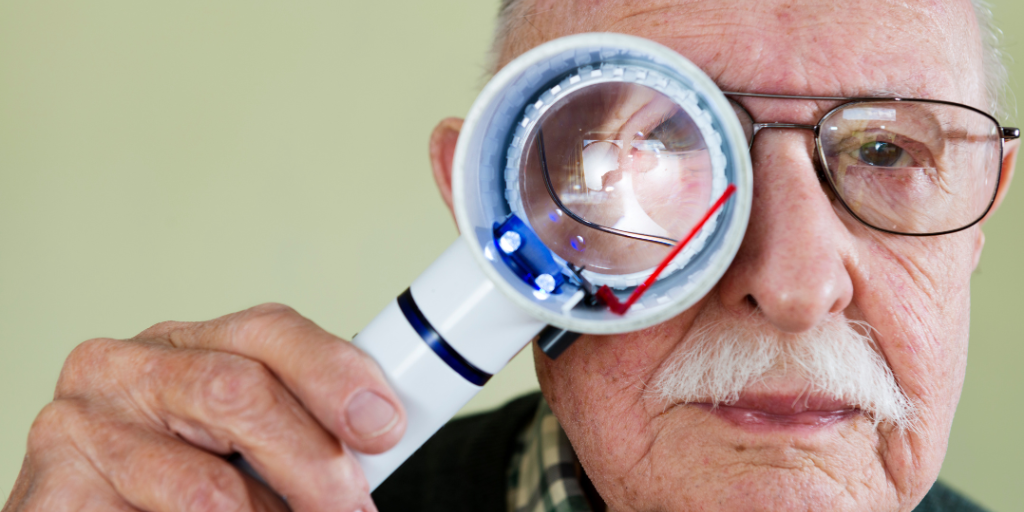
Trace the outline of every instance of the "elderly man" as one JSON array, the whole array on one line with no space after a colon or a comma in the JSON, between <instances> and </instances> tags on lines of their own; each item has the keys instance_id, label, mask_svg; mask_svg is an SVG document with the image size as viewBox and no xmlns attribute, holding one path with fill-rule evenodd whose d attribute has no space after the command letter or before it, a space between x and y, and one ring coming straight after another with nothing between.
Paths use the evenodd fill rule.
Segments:
<instances>
[{"instance_id":1,"label":"elderly man","mask_svg":"<svg viewBox=\"0 0 1024 512\"><path fill-rule=\"evenodd\" d=\"M92 340L76 349L65 364L54 399L33 425L24 466L6 510L297 510L301 511L410 510L977 510L972 504L936 482L964 377L969 323L969 280L985 241L979 222L950 220L935 230L955 233L921 237L882 231L851 215L821 176L810 131L769 129L753 138L754 196L752 217L740 253L715 289L692 309L656 327L624 335L582 338L556 361L537 352L537 370L543 394L515 401L498 412L451 423L371 497L359 468L345 447L375 454L395 444L405 430L405 412L372 360L284 306L265 305L207 322L158 324L128 341ZM499 65L546 40L578 32L607 31L639 35L671 47L700 66L725 91L803 96L935 98L992 112L1003 76L988 44L984 11L967 0L945 2L695 1L676 0L567 2L523 0L503 6L496 52ZM739 107L755 121L813 125L841 101L737 97ZM977 162L999 180L946 206L952 210L999 204L1010 182L1017 145L1007 141L1001 161ZM435 177L449 207L452 157L461 121L447 118L435 129L430 145ZM869 166L914 154L913 144L878 140L857 147ZM287 502L223 460L231 452L241 452ZM731 382L740 389L724 402L713 390ZM909 193L896 199L913 207L922 199Z\"/></svg>"}]
</instances>

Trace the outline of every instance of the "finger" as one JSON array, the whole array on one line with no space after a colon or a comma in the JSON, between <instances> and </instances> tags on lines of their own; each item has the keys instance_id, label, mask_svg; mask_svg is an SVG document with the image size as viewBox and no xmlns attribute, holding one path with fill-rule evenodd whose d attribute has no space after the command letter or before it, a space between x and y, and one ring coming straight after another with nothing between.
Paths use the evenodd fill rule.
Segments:
<instances>
[{"instance_id":1,"label":"finger","mask_svg":"<svg viewBox=\"0 0 1024 512\"><path fill-rule=\"evenodd\" d=\"M244 476L245 482L252 501L255 512L291 512L292 510L284 500L271 489L262 483L245 474Z\"/></svg>"},{"instance_id":2,"label":"finger","mask_svg":"<svg viewBox=\"0 0 1024 512\"><path fill-rule=\"evenodd\" d=\"M75 443L120 496L134 507L151 512L208 512L228 510L243 512L254 512L258 510L287 511L287 505L260 484L251 485L244 476L221 458L175 439L119 418L117 414L109 411L92 411L85 407L73 407L67 416L76 425L72 432Z\"/></svg>"},{"instance_id":3,"label":"finger","mask_svg":"<svg viewBox=\"0 0 1024 512\"><path fill-rule=\"evenodd\" d=\"M31 494L17 501L8 502L5 512L46 512L59 511L94 512L143 512L132 506L110 489L86 484L80 480L81 474L73 474L67 470L56 470L43 482L37 482ZM79 479L69 484L68 479Z\"/></svg>"},{"instance_id":4,"label":"finger","mask_svg":"<svg viewBox=\"0 0 1024 512\"><path fill-rule=\"evenodd\" d=\"M325 331L290 308L272 304L260 306L208 322L190 323L170 322L156 325L140 334L136 339L159 339L180 347L230 352L263 362L326 428L348 446L365 453L381 453L396 444L405 431L405 414L401 404L375 362L355 346Z\"/></svg>"},{"instance_id":5,"label":"finger","mask_svg":"<svg viewBox=\"0 0 1024 512\"><path fill-rule=\"evenodd\" d=\"M146 422L151 429L184 439L190 443L216 453L240 452L277 492L289 497L289 503L297 510L356 510L370 503L368 486L355 460L343 450L339 442L316 421L264 365L251 359L228 353L189 349L175 349L164 344L115 342L109 341L90 350L103 352L104 364L123 369L111 375L106 392L123 396L122 410L139 411L132 417ZM108 452L115 455L106 466L111 472L124 467L133 475L148 475L161 469L156 463L134 471L128 461L145 465L145 459L131 458L131 453L147 453L145 440L121 447L120 437L130 437L132 433L118 422L95 428L92 436L97 458ZM212 477L227 472L235 477L209 478L212 483L225 482L223 489L237 488L241 482L239 474L223 460L207 455ZM182 455L167 465L175 468L186 467L195 457ZM156 443L154 450L164 458L173 453L167 446ZM76 391L69 380L60 391L71 396ZM131 482L131 474L119 479Z\"/></svg>"},{"instance_id":6,"label":"finger","mask_svg":"<svg viewBox=\"0 0 1024 512\"><path fill-rule=\"evenodd\" d=\"M46 512L58 510L134 512L141 512L118 495L109 482L97 469L84 452L66 435L70 426L78 427L72 422L79 417L71 412L76 408L65 402L50 404L39 414L30 431L25 462L9 500L3 511L20 512Z\"/></svg>"}]
</instances>

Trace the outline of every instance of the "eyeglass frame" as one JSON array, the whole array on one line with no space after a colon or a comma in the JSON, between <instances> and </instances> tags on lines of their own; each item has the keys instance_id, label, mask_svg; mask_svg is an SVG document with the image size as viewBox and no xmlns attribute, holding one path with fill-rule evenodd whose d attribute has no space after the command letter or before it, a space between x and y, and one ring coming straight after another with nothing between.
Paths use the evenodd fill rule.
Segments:
<instances>
[{"instance_id":1,"label":"eyeglass frame","mask_svg":"<svg viewBox=\"0 0 1024 512\"><path fill-rule=\"evenodd\" d=\"M991 120L998 129L1000 137L1000 167L1003 161L1005 141L1020 139L1020 129L1012 127L1003 127L995 117L984 111L964 104L942 100L894 97L842 97L785 95L722 91L725 96L745 113L750 120L752 128L748 148L752 149L755 137L763 129L770 128L811 130L814 134L815 144L821 167L817 171L822 181L827 181L833 194L850 214L862 224L878 231L896 235L921 237L945 235L965 230L977 224L991 211L997 196L1003 173L999 173L993 195L984 211L980 216L965 226L946 231L926 233L906 233L880 228L869 223L856 214L836 188L831 176L821 176L828 172L828 165L821 139L821 126L838 111L855 104L885 101L934 104L960 107L979 114ZM822 101L839 101L844 102L827 111L814 125L794 123L760 123L755 121L753 115L740 103L731 97L742 97Z\"/></svg>"}]
</instances>

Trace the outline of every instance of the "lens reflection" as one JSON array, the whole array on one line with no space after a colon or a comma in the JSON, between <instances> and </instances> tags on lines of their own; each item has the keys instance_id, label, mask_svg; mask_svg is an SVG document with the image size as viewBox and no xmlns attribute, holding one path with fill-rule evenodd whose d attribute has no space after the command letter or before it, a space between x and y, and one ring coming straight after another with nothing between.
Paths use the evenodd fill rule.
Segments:
<instances>
[{"instance_id":1,"label":"lens reflection","mask_svg":"<svg viewBox=\"0 0 1024 512\"><path fill-rule=\"evenodd\" d=\"M821 147L828 169L828 176L842 200L861 220L875 227L900 233L917 234L938 233L958 229L975 222L987 211L996 191L1000 166L1001 139L997 124L986 116L959 106L921 102L880 101L856 103L835 111L821 123Z\"/></svg>"},{"instance_id":2,"label":"lens reflection","mask_svg":"<svg viewBox=\"0 0 1024 512\"><path fill-rule=\"evenodd\" d=\"M712 161L698 126L674 101L650 87L626 83L600 83L579 90L552 106L543 116L527 142L527 152L521 167L520 190L526 215L539 236L558 256L594 272L618 275L641 271L655 266L668 253L670 245L687 234L711 205Z\"/></svg>"}]
</instances>

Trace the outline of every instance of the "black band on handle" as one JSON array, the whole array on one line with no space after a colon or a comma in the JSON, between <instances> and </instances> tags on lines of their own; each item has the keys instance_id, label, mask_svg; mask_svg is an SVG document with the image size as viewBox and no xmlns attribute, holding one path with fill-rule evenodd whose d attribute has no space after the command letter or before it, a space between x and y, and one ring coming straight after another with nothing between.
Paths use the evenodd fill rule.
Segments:
<instances>
[{"instance_id":1,"label":"black band on handle","mask_svg":"<svg viewBox=\"0 0 1024 512\"><path fill-rule=\"evenodd\" d=\"M449 345L433 327L416 304L410 289L406 289L397 299L398 304L410 325L430 347L449 367L471 383L478 386L482 386L493 376L476 367Z\"/></svg>"}]
</instances>

